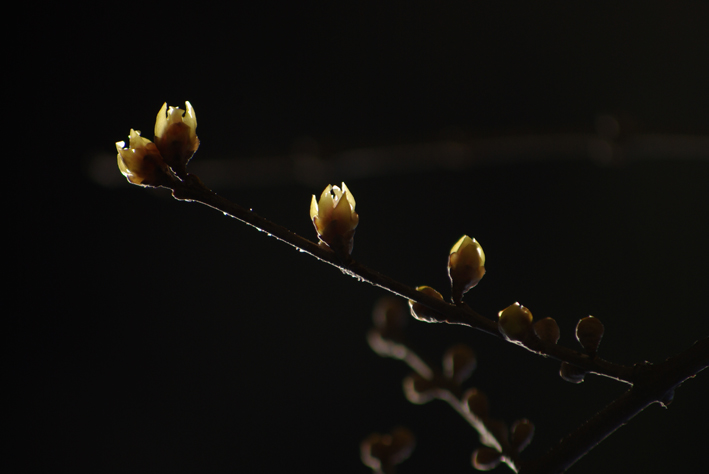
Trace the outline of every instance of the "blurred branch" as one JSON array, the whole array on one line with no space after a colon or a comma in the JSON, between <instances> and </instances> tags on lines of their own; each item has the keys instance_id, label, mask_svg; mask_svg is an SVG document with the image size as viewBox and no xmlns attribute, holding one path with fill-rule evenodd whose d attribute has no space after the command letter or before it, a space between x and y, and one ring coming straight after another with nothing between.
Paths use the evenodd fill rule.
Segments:
<instances>
[{"instance_id":1,"label":"blurred branch","mask_svg":"<svg viewBox=\"0 0 709 474\"><path fill-rule=\"evenodd\" d=\"M480 166L501 165L529 161L589 161L602 166L618 166L636 162L654 160L709 160L709 137L703 136L656 134L633 135L620 140L597 134L569 134L530 135L464 139L392 146L350 149L322 157L315 141L304 149L288 155L252 158L202 160L191 165L196 173L208 182L215 189L250 187L266 187L289 184L300 184L319 187L322 182L350 181L354 179L430 172L436 170L463 170Z\"/></svg>"}]
</instances>

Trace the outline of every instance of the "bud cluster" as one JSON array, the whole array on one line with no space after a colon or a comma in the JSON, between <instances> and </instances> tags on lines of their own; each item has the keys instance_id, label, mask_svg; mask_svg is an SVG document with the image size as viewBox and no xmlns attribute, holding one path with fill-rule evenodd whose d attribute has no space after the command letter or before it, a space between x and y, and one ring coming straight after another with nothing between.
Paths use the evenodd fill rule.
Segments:
<instances>
[{"instance_id":1,"label":"bud cluster","mask_svg":"<svg viewBox=\"0 0 709 474\"><path fill-rule=\"evenodd\" d=\"M165 103L160 110L157 117L155 127L155 141L153 142L141 136L141 131L131 129L129 137L129 145L122 141L116 143L118 168L131 184L146 186L168 186L175 176L183 179L186 175L186 165L199 146L199 141L196 134L197 125L195 112L190 103L186 101L186 110L170 107Z\"/></svg>"}]
</instances>

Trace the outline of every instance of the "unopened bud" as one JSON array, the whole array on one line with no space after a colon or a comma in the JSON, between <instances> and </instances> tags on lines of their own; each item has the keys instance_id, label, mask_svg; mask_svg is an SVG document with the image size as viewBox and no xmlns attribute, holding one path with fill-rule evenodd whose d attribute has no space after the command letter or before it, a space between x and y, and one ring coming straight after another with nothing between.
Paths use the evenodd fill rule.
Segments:
<instances>
[{"instance_id":1,"label":"unopened bud","mask_svg":"<svg viewBox=\"0 0 709 474\"><path fill-rule=\"evenodd\" d=\"M533 437L535 429L533 423L526 419L522 419L517 421L512 425L510 443L513 449L520 453L530 443Z\"/></svg>"},{"instance_id":2,"label":"unopened bud","mask_svg":"<svg viewBox=\"0 0 709 474\"><path fill-rule=\"evenodd\" d=\"M463 396L463 410L482 419L487 418L489 414L489 402L487 396L482 392L472 387L471 389L467 390Z\"/></svg>"},{"instance_id":3,"label":"unopened bud","mask_svg":"<svg viewBox=\"0 0 709 474\"><path fill-rule=\"evenodd\" d=\"M517 341L521 341L529 332L532 326L533 317L531 311L517 302L498 313L499 316L498 327L501 333L510 340Z\"/></svg>"},{"instance_id":4,"label":"unopened bud","mask_svg":"<svg viewBox=\"0 0 709 474\"><path fill-rule=\"evenodd\" d=\"M446 319L443 316L427 307L410 299L409 304L412 316L416 319L426 322L440 322ZM444 301L443 296L436 290L428 286L419 286L415 290Z\"/></svg>"},{"instance_id":5,"label":"unopened bud","mask_svg":"<svg viewBox=\"0 0 709 474\"><path fill-rule=\"evenodd\" d=\"M459 384L466 380L476 368L477 362L474 351L469 346L462 344L458 344L448 349L444 355L443 360L443 367L445 376Z\"/></svg>"},{"instance_id":6,"label":"unopened bud","mask_svg":"<svg viewBox=\"0 0 709 474\"><path fill-rule=\"evenodd\" d=\"M548 343L555 344L557 343L560 337L560 331L559 327L557 323L553 318L548 317L534 323L533 327L535 332L539 338L541 340Z\"/></svg>"},{"instance_id":7,"label":"unopened bud","mask_svg":"<svg viewBox=\"0 0 709 474\"><path fill-rule=\"evenodd\" d=\"M399 298L389 297L381 297L375 304L372 317L375 326L381 333L383 337L393 339L399 339L407 322L407 316L404 309L405 307L403 303Z\"/></svg>"},{"instance_id":8,"label":"unopened bud","mask_svg":"<svg viewBox=\"0 0 709 474\"><path fill-rule=\"evenodd\" d=\"M569 382L578 384L583 382L585 377L586 371L577 366L571 364L567 362L562 362L560 370L560 376L565 380Z\"/></svg>"},{"instance_id":9,"label":"unopened bud","mask_svg":"<svg viewBox=\"0 0 709 474\"><path fill-rule=\"evenodd\" d=\"M591 354L595 354L602 338L604 331L604 327L600 320L592 316L588 316L579 321L576 328L576 337L579 342L586 351Z\"/></svg>"},{"instance_id":10,"label":"unopened bud","mask_svg":"<svg viewBox=\"0 0 709 474\"><path fill-rule=\"evenodd\" d=\"M341 187L328 185L321 195L319 201L314 194L311 199L310 216L318 235L319 239L337 253L344 253L349 256L352 250L354 234L360 218L355 211L356 202L352 194L343 182Z\"/></svg>"},{"instance_id":11,"label":"unopened bud","mask_svg":"<svg viewBox=\"0 0 709 474\"><path fill-rule=\"evenodd\" d=\"M141 131L131 129L129 139L129 144L127 145L122 141L116 143L117 155L117 162L119 169L129 182L137 185L155 187L163 185L166 186L170 184L170 171L159 151L154 143L140 135Z\"/></svg>"},{"instance_id":12,"label":"unopened bud","mask_svg":"<svg viewBox=\"0 0 709 474\"><path fill-rule=\"evenodd\" d=\"M412 373L403 380L403 386L405 395L410 402L416 404L424 404L436 398L438 393L438 387L432 382L424 378L417 373Z\"/></svg>"},{"instance_id":13,"label":"unopened bud","mask_svg":"<svg viewBox=\"0 0 709 474\"><path fill-rule=\"evenodd\" d=\"M486 447L482 447L475 450L472 456L472 464L477 470L484 471L491 470L498 466L502 459L502 454L493 448Z\"/></svg>"},{"instance_id":14,"label":"unopened bud","mask_svg":"<svg viewBox=\"0 0 709 474\"><path fill-rule=\"evenodd\" d=\"M458 303L461 301L463 296L468 290L477 285L485 273L485 255L481 246L476 240L464 235L451 249L449 254L448 267L449 276L451 281L453 302Z\"/></svg>"},{"instance_id":15,"label":"unopened bud","mask_svg":"<svg viewBox=\"0 0 709 474\"><path fill-rule=\"evenodd\" d=\"M157 116L155 127L155 144L160 151L165 161L175 172L179 176L184 177L186 173L186 165L189 161L199 146L199 140L196 135L197 120L195 112L190 102L186 102L186 111L175 107L168 107L165 102Z\"/></svg>"},{"instance_id":16,"label":"unopened bud","mask_svg":"<svg viewBox=\"0 0 709 474\"><path fill-rule=\"evenodd\" d=\"M389 434L384 434L374 433L368 436L360 445L361 457L363 463L367 466L376 470L380 469L383 465L390 466L401 463L409 457L415 446L415 437L411 431L402 427L397 427Z\"/></svg>"}]
</instances>

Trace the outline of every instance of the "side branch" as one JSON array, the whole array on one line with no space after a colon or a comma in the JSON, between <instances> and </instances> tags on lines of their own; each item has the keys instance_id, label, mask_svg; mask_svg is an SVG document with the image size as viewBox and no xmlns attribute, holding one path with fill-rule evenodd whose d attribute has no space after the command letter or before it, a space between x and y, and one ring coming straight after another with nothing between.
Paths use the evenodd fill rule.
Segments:
<instances>
[{"instance_id":1,"label":"side branch","mask_svg":"<svg viewBox=\"0 0 709 474\"><path fill-rule=\"evenodd\" d=\"M634 386L572 433L540 459L523 463L520 474L562 473L607 437L653 403L659 403L666 406L671 402L675 388L689 378L693 377L709 365L709 337L695 343L692 347L676 356L650 368L637 378Z\"/></svg>"}]
</instances>

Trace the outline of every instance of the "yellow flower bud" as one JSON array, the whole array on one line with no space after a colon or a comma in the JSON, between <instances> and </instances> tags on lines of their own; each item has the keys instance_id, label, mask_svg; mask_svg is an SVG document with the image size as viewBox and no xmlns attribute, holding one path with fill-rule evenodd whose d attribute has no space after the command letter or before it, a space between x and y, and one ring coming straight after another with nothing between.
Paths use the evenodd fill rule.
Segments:
<instances>
[{"instance_id":1,"label":"yellow flower bud","mask_svg":"<svg viewBox=\"0 0 709 474\"><path fill-rule=\"evenodd\" d=\"M482 447L475 450L472 456L472 464L477 470L484 471L488 471L493 469L498 466L502 459L502 454L493 448L487 447Z\"/></svg>"},{"instance_id":2,"label":"yellow flower bud","mask_svg":"<svg viewBox=\"0 0 709 474\"><path fill-rule=\"evenodd\" d=\"M155 144L149 140L140 136L140 131L131 129L129 137L129 144L126 148L125 142L121 141L116 143L116 148L118 152L117 159L118 166L122 174L133 184L144 186L158 186L169 182L169 172L159 151Z\"/></svg>"},{"instance_id":3,"label":"yellow flower bud","mask_svg":"<svg viewBox=\"0 0 709 474\"><path fill-rule=\"evenodd\" d=\"M540 340L553 344L557 343L560 337L560 330L558 325L553 318L548 317L534 323L533 327L535 332Z\"/></svg>"},{"instance_id":4,"label":"yellow flower bud","mask_svg":"<svg viewBox=\"0 0 709 474\"><path fill-rule=\"evenodd\" d=\"M310 215L320 240L326 244L336 252L345 252L348 256L352 250L354 233L359 221L359 217L355 210L355 199L343 181L341 190L338 186L327 185L318 202L314 194L311 200Z\"/></svg>"},{"instance_id":5,"label":"yellow flower bud","mask_svg":"<svg viewBox=\"0 0 709 474\"><path fill-rule=\"evenodd\" d=\"M189 101L186 101L186 111L175 107L169 107L164 103L157 116L155 127L155 144L164 158L165 163L171 167L177 175L183 177L186 173L186 165L199 146L199 140L196 135L197 122L195 112Z\"/></svg>"},{"instance_id":6,"label":"yellow flower bud","mask_svg":"<svg viewBox=\"0 0 709 474\"><path fill-rule=\"evenodd\" d=\"M412 300L409 300L409 303L411 314L415 319L426 322L440 322L446 319L443 316L427 307ZM443 296L436 290L428 286L418 286L416 290L439 299L442 301L444 300Z\"/></svg>"},{"instance_id":7,"label":"yellow flower bud","mask_svg":"<svg viewBox=\"0 0 709 474\"><path fill-rule=\"evenodd\" d=\"M591 354L595 354L597 350L604 332L604 326L598 319L592 316L588 316L579 321L576 328L576 338L585 350Z\"/></svg>"},{"instance_id":8,"label":"yellow flower bud","mask_svg":"<svg viewBox=\"0 0 709 474\"><path fill-rule=\"evenodd\" d=\"M507 339L515 341L522 341L529 332L532 326L533 317L530 310L516 302L498 313L499 316L498 327L500 331Z\"/></svg>"},{"instance_id":9,"label":"yellow flower bud","mask_svg":"<svg viewBox=\"0 0 709 474\"><path fill-rule=\"evenodd\" d=\"M485 274L485 255L481 246L476 240L464 235L451 249L448 261L448 270L452 288L452 295L454 303L459 303L466 292L473 287L476 286Z\"/></svg>"}]
</instances>

